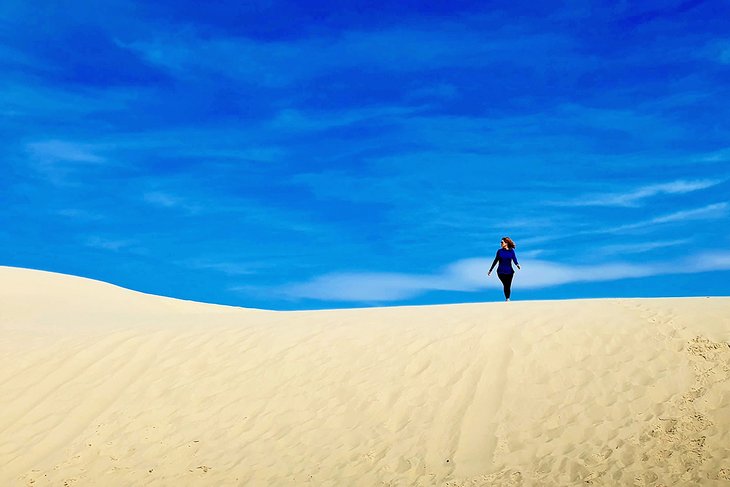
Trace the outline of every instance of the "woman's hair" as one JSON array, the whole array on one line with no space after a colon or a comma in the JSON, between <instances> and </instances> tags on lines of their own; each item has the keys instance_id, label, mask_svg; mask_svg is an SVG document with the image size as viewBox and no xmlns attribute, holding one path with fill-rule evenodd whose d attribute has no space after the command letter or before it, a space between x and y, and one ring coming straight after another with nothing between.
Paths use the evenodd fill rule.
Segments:
<instances>
[{"instance_id":1,"label":"woman's hair","mask_svg":"<svg viewBox=\"0 0 730 487\"><path fill-rule=\"evenodd\" d=\"M510 249L515 249L516 247L516 245L512 239L508 237L503 237L502 240L503 241L507 244L509 250Z\"/></svg>"}]
</instances>

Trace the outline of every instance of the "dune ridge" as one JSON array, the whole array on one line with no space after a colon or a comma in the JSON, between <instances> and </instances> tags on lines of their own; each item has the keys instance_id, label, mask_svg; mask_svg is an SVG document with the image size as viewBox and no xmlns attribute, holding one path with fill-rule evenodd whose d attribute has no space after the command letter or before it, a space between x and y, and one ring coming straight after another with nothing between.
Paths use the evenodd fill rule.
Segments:
<instances>
[{"instance_id":1,"label":"dune ridge","mask_svg":"<svg viewBox=\"0 0 730 487\"><path fill-rule=\"evenodd\" d=\"M727 485L730 480L730 298L615 299L496 303L297 312L278 312L202 304L143 294L89 279L0 266L0 485L126 486L131 485L440 485L452 487L486 485Z\"/></svg>"}]
</instances>

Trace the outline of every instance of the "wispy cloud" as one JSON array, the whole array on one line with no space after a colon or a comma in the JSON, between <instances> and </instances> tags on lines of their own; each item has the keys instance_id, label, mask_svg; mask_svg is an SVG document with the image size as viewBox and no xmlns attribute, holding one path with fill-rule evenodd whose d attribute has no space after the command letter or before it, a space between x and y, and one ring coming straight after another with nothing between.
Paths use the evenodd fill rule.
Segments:
<instances>
[{"instance_id":1,"label":"wispy cloud","mask_svg":"<svg viewBox=\"0 0 730 487\"><path fill-rule=\"evenodd\" d=\"M100 154L97 145L59 140L45 140L25 144L25 149L30 167L51 182L58 185L73 184L72 176L90 167L98 167L108 163L108 159Z\"/></svg>"},{"instance_id":2,"label":"wispy cloud","mask_svg":"<svg viewBox=\"0 0 730 487\"><path fill-rule=\"evenodd\" d=\"M720 179L705 179L692 181L681 180L665 183L653 184L644 186L631 190L623 192L584 195L573 200L551 203L558 206L596 206L619 207L638 207L643 200L660 195L671 195L684 194L708 188L722 183L726 180Z\"/></svg>"},{"instance_id":3,"label":"wispy cloud","mask_svg":"<svg viewBox=\"0 0 730 487\"><path fill-rule=\"evenodd\" d=\"M439 273L430 274L376 273L335 273L323 275L303 283L288 285L277 291L292 299L310 299L326 301L375 303L395 301L412 298L430 291L451 291L474 292L490 287L499 287L494 279L490 281L486 276L491 260L475 258L458 261L448 266ZM707 251L699 264L696 259L647 263L634 263L618 262L593 265L570 265L538 260L522 259L523 270L518 272L516 281L523 289L536 289L580 282L597 282L662 275L730 270L730 254L726 251Z\"/></svg>"},{"instance_id":4,"label":"wispy cloud","mask_svg":"<svg viewBox=\"0 0 730 487\"><path fill-rule=\"evenodd\" d=\"M695 160L699 162L721 162L730 160L730 148L724 148L716 151L699 156Z\"/></svg>"},{"instance_id":5,"label":"wispy cloud","mask_svg":"<svg viewBox=\"0 0 730 487\"><path fill-rule=\"evenodd\" d=\"M435 100L451 100L457 98L459 94L457 87L451 84L445 83L436 83L434 84L417 88L409 92L406 96L406 100L419 102Z\"/></svg>"},{"instance_id":6,"label":"wispy cloud","mask_svg":"<svg viewBox=\"0 0 730 487\"><path fill-rule=\"evenodd\" d=\"M83 221L91 221L100 220L104 217L99 213L76 208L66 208L55 211L55 214L68 218L72 220Z\"/></svg>"},{"instance_id":7,"label":"wispy cloud","mask_svg":"<svg viewBox=\"0 0 730 487\"><path fill-rule=\"evenodd\" d=\"M714 220L718 220L727 217L730 206L727 202L720 202L689 210L682 210L657 216L649 219L617 226L600 227L572 232L567 232L559 237L554 235L548 235L531 238L529 240L531 244L543 243L552 240L569 236L586 235L596 235L616 233L655 227L659 225L670 223L682 223L695 221Z\"/></svg>"},{"instance_id":8,"label":"wispy cloud","mask_svg":"<svg viewBox=\"0 0 730 487\"><path fill-rule=\"evenodd\" d=\"M131 240L126 240L110 239L97 236L93 236L86 238L84 244L88 247L117 252L131 247L137 243Z\"/></svg>"},{"instance_id":9,"label":"wispy cloud","mask_svg":"<svg viewBox=\"0 0 730 487\"><path fill-rule=\"evenodd\" d=\"M92 88L80 90L61 85L55 85L33 77L32 80L16 80L2 79L2 89L0 89L0 114L4 117L0 123L8 124L17 130L22 128L22 133L26 136L30 133L42 133L40 137L51 138L63 137L71 130L83 130L89 127L89 120L97 120L96 116L117 113L121 118L133 111L149 97L155 96L149 90L141 88L116 87L112 89ZM92 133L98 133L98 127L93 127ZM37 142L50 142L46 139Z\"/></svg>"},{"instance_id":10,"label":"wispy cloud","mask_svg":"<svg viewBox=\"0 0 730 487\"><path fill-rule=\"evenodd\" d=\"M638 254L650 252L659 249L684 245L688 245L693 241L689 239L679 239L677 240L646 242L623 244L607 245L591 250L591 254L602 256L618 254Z\"/></svg>"},{"instance_id":11,"label":"wispy cloud","mask_svg":"<svg viewBox=\"0 0 730 487\"><path fill-rule=\"evenodd\" d=\"M211 270L219 272L223 274L231 276L254 275L261 271L261 269L267 267L267 265L261 262L229 262L211 261L195 260L181 263L185 266L192 269Z\"/></svg>"},{"instance_id":12,"label":"wispy cloud","mask_svg":"<svg viewBox=\"0 0 730 487\"><path fill-rule=\"evenodd\" d=\"M300 111L291 109L282 110L270 121L266 124L266 128L287 132L314 132L339 127L343 127L370 121L390 121L412 114L422 109L415 107L383 106L379 107L360 108L317 114L306 114Z\"/></svg>"},{"instance_id":13,"label":"wispy cloud","mask_svg":"<svg viewBox=\"0 0 730 487\"><path fill-rule=\"evenodd\" d=\"M48 163L59 162L63 161L89 163L104 163L106 159L95 153L95 147L90 145L59 140L49 140L47 141L34 142L26 144L26 148L30 156L41 162Z\"/></svg>"},{"instance_id":14,"label":"wispy cloud","mask_svg":"<svg viewBox=\"0 0 730 487\"><path fill-rule=\"evenodd\" d=\"M294 298L355 302L359 301L370 302L394 301L410 298L434 288L434 281L428 276L416 276L399 274L373 273L352 274L348 273L333 273L316 278L311 281L286 287L281 290L284 295Z\"/></svg>"},{"instance_id":15,"label":"wispy cloud","mask_svg":"<svg viewBox=\"0 0 730 487\"><path fill-rule=\"evenodd\" d=\"M678 222L708 219L715 219L727 216L729 204L725 201L720 203L711 204L704 207L688 210L684 210L661 216L649 220L648 224L656 224Z\"/></svg>"},{"instance_id":16,"label":"wispy cloud","mask_svg":"<svg viewBox=\"0 0 730 487\"><path fill-rule=\"evenodd\" d=\"M695 221L714 220L725 218L728 214L730 206L727 202L720 202L693 209L683 210L628 224L610 227L605 227L582 231L573 233L576 235L591 235L616 233L646 228L650 228L657 225L673 223L679 223Z\"/></svg>"},{"instance_id":17,"label":"wispy cloud","mask_svg":"<svg viewBox=\"0 0 730 487\"><path fill-rule=\"evenodd\" d=\"M259 41L255 39L218 37L199 37L189 32L129 43L124 46L137 52L147 61L164 67L182 78L217 73L269 86L281 86L327 73L366 66L370 69L406 72L461 66L473 67L505 62L531 67L536 62L540 62L549 52L555 54L570 44L569 38L548 33L506 32L500 33L469 28L462 25L443 23L428 28L404 27L370 31L348 31L336 36L313 37L292 41Z\"/></svg>"},{"instance_id":18,"label":"wispy cloud","mask_svg":"<svg viewBox=\"0 0 730 487\"><path fill-rule=\"evenodd\" d=\"M719 220L725 219L730 211L730 204L726 202L720 202L707 205L702 207L678 211L631 223L620 225L609 225L604 222L592 222L582 225L583 229L576 224L559 233L552 231L537 235L533 234L526 238L520 240L522 244L528 246L535 246L562 239L581 236L595 236L617 234L636 231L649 230L652 234L663 235L661 226L668 224L675 224ZM682 242L676 239L669 240L665 238L655 243L639 244L635 247L628 247L627 252L639 253L662 247L661 242L667 242L667 246L673 242ZM606 255L600 248L597 252Z\"/></svg>"},{"instance_id":19,"label":"wispy cloud","mask_svg":"<svg viewBox=\"0 0 730 487\"><path fill-rule=\"evenodd\" d=\"M730 39L725 38L720 40L713 40L705 46L704 53L708 58L713 60L722 64L730 64Z\"/></svg>"},{"instance_id":20,"label":"wispy cloud","mask_svg":"<svg viewBox=\"0 0 730 487\"><path fill-rule=\"evenodd\" d=\"M151 205L159 207L181 210L190 214L197 214L202 210L201 206L189 202L185 199L166 192L156 191L152 191L143 194L143 200Z\"/></svg>"}]
</instances>

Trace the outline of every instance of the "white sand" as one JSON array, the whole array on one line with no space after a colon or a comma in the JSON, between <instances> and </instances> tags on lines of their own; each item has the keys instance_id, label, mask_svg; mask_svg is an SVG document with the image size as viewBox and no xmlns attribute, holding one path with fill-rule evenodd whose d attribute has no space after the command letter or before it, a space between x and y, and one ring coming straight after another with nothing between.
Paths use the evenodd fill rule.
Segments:
<instances>
[{"instance_id":1,"label":"white sand","mask_svg":"<svg viewBox=\"0 0 730 487\"><path fill-rule=\"evenodd\" d=\"M200 304L141 294L92 280L0 266L0 486L266 485L361 486L394 485L726 485L730 480L730 298L630 299L500 303L306 312L271 312Z\"/></svg>"}]
</instances>

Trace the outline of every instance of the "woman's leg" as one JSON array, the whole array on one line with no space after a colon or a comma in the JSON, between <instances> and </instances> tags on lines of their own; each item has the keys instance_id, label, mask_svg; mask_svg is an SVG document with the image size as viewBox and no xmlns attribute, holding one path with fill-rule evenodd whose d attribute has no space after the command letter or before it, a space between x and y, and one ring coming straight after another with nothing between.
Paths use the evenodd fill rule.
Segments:
<instances>
[{"instance_id":1,"label":"woman's leg","mask_svg":"<svg viewBox=\"0 0 730 487\"><path fill-rule=\"evenodd\" d=\"M514 274L498 274L498 276L503 285L504 289L504 294L506 299L509 300L511 295L511 284Z\"/></svg>"}]
</instances>

